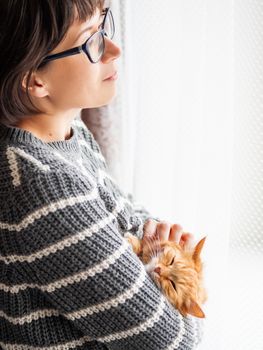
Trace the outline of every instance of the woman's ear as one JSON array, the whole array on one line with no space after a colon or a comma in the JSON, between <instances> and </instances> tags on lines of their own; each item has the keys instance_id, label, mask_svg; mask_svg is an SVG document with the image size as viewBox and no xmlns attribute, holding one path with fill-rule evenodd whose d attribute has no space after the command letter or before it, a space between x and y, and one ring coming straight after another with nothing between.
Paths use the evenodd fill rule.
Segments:
<instances>
[{"instance_id":1,"label":"woman's ear","mask_svg":"<svg viewBox=\"0 0 263 350\"><path fill-rule=\"evenodd\" d=\"M32 74L29 81L28 90L29 94L33 97L43 98L44 97L48 95L49 95L48 92L46 84L42 78L38 75L36 73L32 73ZM24 77L22 83L22 87L25 93L26 93L26 85L29 72Z\"/></svg>"}]
</instances>

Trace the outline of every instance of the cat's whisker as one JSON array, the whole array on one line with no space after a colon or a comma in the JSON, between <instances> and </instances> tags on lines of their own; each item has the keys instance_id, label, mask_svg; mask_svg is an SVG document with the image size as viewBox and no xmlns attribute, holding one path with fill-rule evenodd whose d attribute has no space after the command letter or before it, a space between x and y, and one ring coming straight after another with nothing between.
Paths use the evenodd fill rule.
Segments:
<instances>
[{"instance_id":1,"label":"cat's whisker","mask_svg":"<svg viewBox=\"0 0 263 350\"><path fill-rule=\"evenodd\" d=\"M150 239L146 241L147 246L151 257L157 257L157 249L155 248L154 239L151 237L148 238Z\"/></svg>"},{"instance_id":2,"label":"cat's whisker","mask_svg":"<svg viewBox=\"0 0 263 350\"><path fill-rule=\"evenodd\" d=\"M147 240L147 246L149 250L151 256L155 255L154 254L154 251L151 243Z\"/></svg>"}]
</instances>

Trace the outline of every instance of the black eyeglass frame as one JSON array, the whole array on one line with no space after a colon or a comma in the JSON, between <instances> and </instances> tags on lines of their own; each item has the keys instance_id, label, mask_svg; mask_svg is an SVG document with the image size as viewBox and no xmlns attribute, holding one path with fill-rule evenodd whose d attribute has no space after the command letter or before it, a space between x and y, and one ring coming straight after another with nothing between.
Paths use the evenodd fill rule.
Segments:
<instances>
[{"instance_id":1,"label":"black eyeglass frame","mask_svg":"<svg viewBox=\"0 0 263 350\"><path fill-rule=\"evenodd\" d=\"M41 64L54 60L66 57L73 55L79 54L83 51L87 56L91 63L96 63L100 60L104 53L105 47L105 40L104 36L108 36L104 29L104 26L108 15L112 16L111 17L112 22L113 26L113 33L110 39L114 38L115 30L115 26L113 16L109 6L108 7L104 9L105 13L105 14L102 24L101 23L102 28L94 33L81 45L61 52L47 56L44 59ZM93 61L89 52L88 47L88 42L95 34L96 36L98 32L102 35L103 43L103 49L101 54L97 61Z\"/></svg>"}]
</instances>

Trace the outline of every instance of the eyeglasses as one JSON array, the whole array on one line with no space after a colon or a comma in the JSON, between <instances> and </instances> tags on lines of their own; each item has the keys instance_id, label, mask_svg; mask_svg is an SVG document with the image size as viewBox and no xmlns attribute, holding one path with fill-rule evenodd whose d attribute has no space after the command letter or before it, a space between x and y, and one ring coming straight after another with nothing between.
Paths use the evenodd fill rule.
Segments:
<instances>
[{"instance_id":1,"label":"eyeglasses","mask_svg":"<svg viewBox=\"0 0 263 350\"><path fill-rule=\"evenodd\" d=\"M115 32L115 28L113 16L111 11L109 7L104 9L103 13L105 16L101 25L100 26L101 29L91 35L82 45L54 54L45 57L41 64L41 65L49 61L58 59L73 55L79 54L84 51L91 63L96 63L100 60L104 53L105 47L105 40L104 35L111 39L114 37Z\"/></svg>"}]
</instances>

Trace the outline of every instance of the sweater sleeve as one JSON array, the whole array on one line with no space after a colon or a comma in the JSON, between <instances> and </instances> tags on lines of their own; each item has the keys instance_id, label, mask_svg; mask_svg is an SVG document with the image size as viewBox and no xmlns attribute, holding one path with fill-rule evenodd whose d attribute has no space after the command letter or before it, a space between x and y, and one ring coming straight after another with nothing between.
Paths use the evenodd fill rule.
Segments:
<instances>
[{"instance_id":1,"label":"sweater sleeve","mask_svg":"<svg viewBox=\"0 0 263 350\"><path fill-rule=\"evenodd\" d=\"M159 217L153 216L143 204L135 200L135 198L133 194L129 193L127 195L128 200L132 203L134 210L135 214L140 216L143 221L144 222L148 220L149 219L153 219L159 222L162 220Z\"/></svg>"},{"instance_id":2,"label":"sweater sleeve","mask_svg":"<svg viewBox=\"0 0 263 350\"><path fill-rule=\"evenodd\" d=\"M142 263L119 232L116 216L123 208L119 201L111 211L100 196L99 186L90 187L64 172L40 174L30 181L31 197L24 199L23 217L17 233L19 237L19 256L13 255L12 262L18 266L20 283L17 287L37 289L57 312L71 322L74 327L83 333L87 340L95 341L115 350L127 349L140 350L180 349L185 350L195 349L200 324L190 316L184 317L168 302L146 272Z\"/></svg>"},{"instance_id":3,"label":"sweater sleeve","mask_svg":"<svg viewBox=\"0 0 263 350\"><path fill-rule=\"evenodd\" d=\"M104 189L104 194L102 194L103 199L104 197L105 202L109 202L111 197L113 196L116 201L122 201L126 203L129 208L130 215L128 220L121 220L122 233L127 232L131 232L134 236L135 234L138 238L142 238L144 233L143 230L145 222L150 219L153 219L159 222L162 221L157 217L153 216L140 202L135 201L134 196L130 193L125 193L116 182L109 173L106 165L103 172L105 186L104 188L110 189L112 195L110 195Z\"/></svg>"},{"instance_id":4,"label":"sweater sleeve","mask_svg":"<svg viewBox=\"0 0 263 350\"><path fill-rule=\"evenodd\" d=\"M101 150L100 146L91 132L82 120L78 120L77 125L81 128L82 132L82 136L91 144L91 148L97 152L100 156L101 161L99 164L100 169L104 171L107 175L107 180L109 181L106 186L112 187L113 192L116 196L116 199L121 198L126 201L131 209L132 216L131 221L131 225L125 225L124 224L125 231L130 231L139 238L143 238L143 228L146 221L150 219L154 219L160 223L161 219L151 214L147 208L143 204L136 201L134 195L131 193L125 193L124 191L110 173L108 165L106 160Z\"/></svg>"},{"instance_id":5,"label":"sweater sleeve","mask_svg":"<svg viewBox=\"0 0 263 350\"><path fill-rule=\"evenodd\" d=\"M152 215L142 204L134 200L134 195L130 193L125 193L111 176L109 176L110 180L109 186L112 185L112 190L115 196L116 200L121 200L125 201L128 205L130 209L130 225L125 225L124 222L123 228L128 231L135 235L141 239L143 236L144 232L143 230L145 222L150 219L153 219L159 222L161 221L161 219Z\"/></svg>"}]
</instances>

